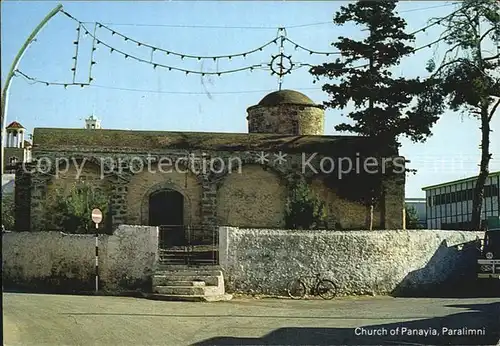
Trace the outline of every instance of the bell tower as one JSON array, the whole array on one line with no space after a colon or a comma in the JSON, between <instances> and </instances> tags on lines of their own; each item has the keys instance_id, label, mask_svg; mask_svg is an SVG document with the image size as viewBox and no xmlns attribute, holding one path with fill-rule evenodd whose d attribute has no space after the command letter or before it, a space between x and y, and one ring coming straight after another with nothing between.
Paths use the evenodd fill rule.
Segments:
<instances>
[{"instance_id":1,"label":"bell tower","mask_svg":"<svg viewBox=\"0 0 500 346\"><path fill-rule=\"evenodd\" d=\"M93 113L89 118L85 119L85 128L88 129L101 129L101 120L97 119Z\"/></svg>"},{"instance_id":2,"label":"bell tower","mask_svg":"<svg viewBox=\"0 0 500 346\"><path fill-rule=\"evenodd\" d=\"M6 133L3 163L4 167L4 172L8 173L14 169L17 163L26 162L31 162L31 144L29 141L25 140L26 130L19 122L15 121L6 126Z\"/></svg>"}]
</instances>

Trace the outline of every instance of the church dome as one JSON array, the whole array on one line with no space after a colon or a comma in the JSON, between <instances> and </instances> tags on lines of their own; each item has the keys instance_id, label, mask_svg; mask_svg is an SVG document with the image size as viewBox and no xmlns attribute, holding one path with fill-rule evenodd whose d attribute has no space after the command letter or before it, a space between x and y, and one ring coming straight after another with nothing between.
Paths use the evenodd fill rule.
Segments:
<instances>
[{"instance_id":1,"label":"church dome","mask_svg":"<svg viewBox=\"0 0 500 346\"><path fill-rule=\"evenodd\" d=\"M258 104L260 106L275 106L284 104L303 105L316 105L309 97L297 91L291 90L279 90L281 91L276 91L269 94L264 97Z\"/></svg>"},{"instance_id":2,"label":"church dome","mask_svg":"<svg viewBox=\"0 0 500 346\"><path fill-rule=\"evenodd\" d=\"M314 103L309 97L299 92L292 90L279 90L271 93L267 95L256 105L247 108L248 129L249 133L266 133L292 135L323 135L324 131L324 111L322 106Z\"/></svg>"}]
</instances>

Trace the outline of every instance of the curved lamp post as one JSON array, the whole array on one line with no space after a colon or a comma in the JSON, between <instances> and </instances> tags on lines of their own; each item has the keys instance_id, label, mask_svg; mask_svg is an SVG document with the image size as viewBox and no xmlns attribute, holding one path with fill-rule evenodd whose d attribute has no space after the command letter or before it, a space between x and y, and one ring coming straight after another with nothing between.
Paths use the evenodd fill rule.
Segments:
<instances>
[{"instance_id":1,"label":"curved lamp post","mask_svg":"<svg viewBox=\"0 0 500 346\"><path fill-rule=\"evenodd\" d=\"M14 60L5 80L4 88L3 88L1 96L1 124L2 126L1 153L2 160L1 165L1 174L5 173L4 172L4 152L6 132L6 119L8 103L8 93L10 84L21 59L23 55L36 36L52 17L53 17L64 7L60 4L50 12L40 23L33 31L27 39L19 51Z\"/></svg>"}]
</instances>

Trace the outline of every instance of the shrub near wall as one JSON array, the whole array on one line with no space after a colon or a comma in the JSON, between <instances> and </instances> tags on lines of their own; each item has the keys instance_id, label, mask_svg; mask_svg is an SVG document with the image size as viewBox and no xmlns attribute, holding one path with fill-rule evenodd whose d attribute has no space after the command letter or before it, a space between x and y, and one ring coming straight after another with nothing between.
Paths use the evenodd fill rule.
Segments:
<instances>
[{"instance_id":1,"label":"shrub near wall","mask_svg":"<svg viewBox=\"0 0 500 346\"><path fill-rule=\"evenodd\" d=\"M8 232L2 234L3 250L2 254L3 276L3 285L5 289L15 289L42 292L83 292L95 290L95 237L91 235L71 235L58 232ZM151 290L151 282L157 258L158 238L157 227L120 225L113 235L99 235L99 268L100 290L109 291L140 290Z\"/></svg>"},{"instance_id":2,"label":"shrub near wall","mask_svg":"<svg viewBox=\"0 0 500 346\"><path fill-rule=\"evenodd\" d=\"M221 227L219 231L220 241L220 263L225 272L226 288L231 292L285 295L287 283L292 279L317 273L336 282L341 290L341 294L373 294L428 295L442 288L448 282L455 282L462 279L467 280L475 277L476 253L476 238L484 235L479 232L445 231L427 230L395 231L332 231L241 229L230 227Z\"/></svg>"}]
</instances>

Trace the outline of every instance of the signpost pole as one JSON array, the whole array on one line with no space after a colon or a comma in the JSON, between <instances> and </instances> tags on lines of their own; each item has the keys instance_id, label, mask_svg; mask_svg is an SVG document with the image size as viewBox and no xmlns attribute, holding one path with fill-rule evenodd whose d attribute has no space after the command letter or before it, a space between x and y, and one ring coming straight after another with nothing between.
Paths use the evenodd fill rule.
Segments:
<instances>
[{"instance_id":1,"label":"signpost pole","mask_svg":"<svg viewBox=\"0 0 500 346\"><path fill-rule=\"evenodd\" d=\"M96 223L95 245L95 288L96 294L98 291L99 272L98 265L99 267L98 254L98 223Z\"/></svg>"},{"instance_id":2,"label":"signpost pole","mask_svg":"<svg viewBox=\"0 0 500 346\"><path fill-rule=\"evenodd\" d=\"M95 239L95 289L96 293L98 293L99 275L99 271L98 267L99 263L98 258L98 228L99 224L102 220L103 216L101 210L96 208L92 210L91 216L92 220L95 224L96 228Z\"/></svg>"}]
</instances>

